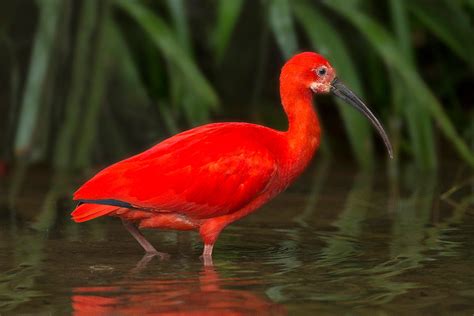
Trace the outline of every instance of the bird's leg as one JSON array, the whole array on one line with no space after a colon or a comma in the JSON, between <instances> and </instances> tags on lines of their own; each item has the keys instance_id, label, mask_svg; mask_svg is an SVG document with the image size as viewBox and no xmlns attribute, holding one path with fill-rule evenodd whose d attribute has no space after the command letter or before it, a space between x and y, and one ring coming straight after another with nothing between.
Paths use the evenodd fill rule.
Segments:
<instances>
[{"instance_id":1,"label":"bird's leg","mask_svg":"<svg viewBox=\"0 0 474 316\"><path fill-rule=\"evenodd\" d=\"M203 252L203 256L208 256L212 257L213 245L214 244L205 244L204 247Z\"/></svg>"},{"instance_id":2,"label":"bird's leg","mask_svg":"<svg viewBox=\"0 0 474 316\"><path fill-rule=\"evenodd\" d=\"M199 232L204 243L204 247L203 252L201 257L205 266L212 266L213 264L212 259L212 255L213 247L219 235L222 230L229 222L222 218L220 219L211 219L203 223L200 228Z\"/></svg>"},{"instance_id":3,"label":"bird's leg","mask_svg":"<svg viewBox=\"0 0 474 316\"><path fill-rule=\"evenodd\" d=\"M143 235L134 224L122 218L122 222L125 227L137 241L144 249L145 250L147 254L162 255L162 253L158 252L146 239Z\"/></svg>"},{"instance_id":4,"label":"bird's leg","mask_svg":"<svg viewBox=\"0 0 474 316\"><path fill-rule=\"evenodd\" d=\"M203 253L201 257L205 266L213 266L212 255L213 248L213 244L205 244L204 247Z\"/></svg>"}]
</instances>

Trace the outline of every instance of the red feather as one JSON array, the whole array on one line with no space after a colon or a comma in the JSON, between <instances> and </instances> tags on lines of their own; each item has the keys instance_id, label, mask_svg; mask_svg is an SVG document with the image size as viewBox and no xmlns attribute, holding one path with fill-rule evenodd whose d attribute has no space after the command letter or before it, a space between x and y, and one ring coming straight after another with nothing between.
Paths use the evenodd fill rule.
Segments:
<instances>
[{"instance_id":1,"label":"red feather","mask_svg":"<svg viewBox=\"0 0 474 316\"><path fill-rule=\"evenodd\" d=\"M174 136L140 154L115 164L103 170L77 190L73 198L77 200L114 199L129 203L137 207L157 212L176 212L192 218L201 219L224 215L237 211L250 202L257 194L265 189L278 171L275 155L271 150L271 146L257 146L254 141L256 137L265 142L265 137L274 139L278 135L267 128L251 124L233 123L231 124L209 124ZM107 214L101 211L101 215L88 217L90 219Z\"/></svg>"},{"instance_id":2,"label":"red feather","mask_svg":"<svg viewBox=\"0 0 474 316\"><path fill-rule=\"evenodd\" d=\"M115 211L119 208L115 206L104 205L92 204L81 204L73 211L71 215L74 221L80 223L78 222L83 222L102 216L110 213Z\"/></svg>"}]
</instances>

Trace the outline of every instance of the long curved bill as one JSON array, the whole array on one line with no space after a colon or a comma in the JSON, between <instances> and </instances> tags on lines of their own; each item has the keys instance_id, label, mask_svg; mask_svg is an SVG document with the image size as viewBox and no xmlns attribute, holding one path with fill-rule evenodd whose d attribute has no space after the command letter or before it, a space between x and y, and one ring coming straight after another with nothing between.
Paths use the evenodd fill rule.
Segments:
<instances>
[{"instance_id":1,"label":"long curved bill","mask_svg":"<svg viewBox=\"0 0 474 316\"><path fill-rule=\"evenodd\" d=\"M352 91L336 78L332 82L330 92L334 95L340 98L346 102L351 105L365 115L376 129L380 135L384 142L388 152L389 156L393 159L393 152L391 144L386 133L381 124L375 116L359 97L356 96Z\"/></svg>"}]
</instances>

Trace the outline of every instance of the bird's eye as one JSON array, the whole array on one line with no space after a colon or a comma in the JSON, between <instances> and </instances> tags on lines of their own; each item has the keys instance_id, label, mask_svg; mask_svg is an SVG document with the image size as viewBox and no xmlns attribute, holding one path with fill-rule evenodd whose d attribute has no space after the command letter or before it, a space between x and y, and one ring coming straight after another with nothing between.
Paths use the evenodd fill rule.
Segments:
<instances>
[{"instance_id":1,"label":"bird's eye","mask_svg":"<svg viewBox=\"0 0 474 316\"><path fill-rule=\"evenodd\" d=\"M323 67L318 68L316 71L318 76L321 77L325 76L327 72L327 68L323 66Z\"/></svg>"}]
</instances>

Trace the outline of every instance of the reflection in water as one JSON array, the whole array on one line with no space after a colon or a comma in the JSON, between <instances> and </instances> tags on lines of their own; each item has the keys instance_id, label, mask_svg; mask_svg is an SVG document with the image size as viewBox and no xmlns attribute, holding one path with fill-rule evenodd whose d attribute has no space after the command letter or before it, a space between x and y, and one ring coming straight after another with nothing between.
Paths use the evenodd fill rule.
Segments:
<instances>
[{"instance_id":1,"label":"reflection in water","mask_svg":"<svg viewBox=\"0 0 474 316\"><path fill-rule=\"evenodd\" d=\"M1 239L7 241L12 239L14 252L12 256L3 257L12 261L14 268L0 273L0 312L13 310L22 304L30 301L35 298L45 296L45 294L35 289L35 284L36 278L42 275L42 262L44 255L44 247L45 237L38 234L25 231L19 233L15 229L16 235L11 239L2 234Z\"/></svg>"},{"instance_id":2,"label":"reflection in water","mask_svg":"<svg viewBox=\"0 0 474 316\"><path fill-rule=\"evenodd\" d=\"M191 273L183 273L176 279L165 279L158 276L142 279L134 277L112 284L96 286L79 287L73 288L72 305L75 315L111 315L115 314L128 315L160 314L173 315L185 315L189 314L196 315L204 314L209 315L286 315L285 307L272 302L260 295L247 290L227 289L225 284L230 284L234 287L245 287L256 282L252 282L236 279L222 280L213 267L204 266L201 272L194 276L185 276Z\"/></svg>"},{"instance_id":3,"label":"reflection in water","mask_svg":"<svg viewBox=\"0 0 474 316\"><path fill-rule=\"evenodd\" d=\"M273 299L289 303L306 295L306 300L316 301L349 302L361 306L386 304L412 289L426 287L426 284L396 279L397 277L411 270L422 268L424 263L432 260L428 251L437 250L437 255L447 255L447 250L460 247L459 242L446 240L448 236L443 236L443 232L453 231L452 224L462 216L457 209L438 223L432 224L432 214L437 184L435 175L414 175L409 188L412 193L407 199L399 197L395 199L395 213L389 214L383 210L384 204L373 197L372 185L373 181L371 175L362 173L357 176L347 198L343 209L332 224L337 230L317 233L326 245L315 249L315 253L310 252L311 247L305 247L306 241L314 239L314 231L305 230L300 227L291 229L286 238L297 236L300 241L299 247L305 248L303 256L307 258L313 256L314 262L301 264L298 270L286 270L283 274L288 278L296 278L302 273L306 275L305 282L319 285L312 290L310 296L307 295L307 287L302 287L300 283L294 284L276 285L269 290ZM383 217L390 214L390 221L372 227L370 222L381 213ZM301 258L287 258L287 260L301 262ZM379 247L385 243L388 247ZM382 228L381 232L375 231Z\"/></svg>"},{"instance_id":4,"label":"reflection in water","mask_svg":"<svg viewBox=\"0 0 474 316\"><path fill-rule=\"evenodd\" d=\"M371 312L389 309L399 312L405 299L406 312L420 306L449 305L447 298L453 295L457 300L454 307L459 309L474 300L474 279L472 245L474 230L472 178L467 181L462 177L455 181L410 172L391 184L389 190L381 177L362 173L355 175L329 168L321 161L313 176L293 188L263 210L253 215L244 223L232 226L223 235L214 259L219 270L202 267L198 257L201 251L199 237L185 233L149 232L155 244L172 254L169 260L162 262L154 258L145 269L139 266L130 272L131 257L137 254L135 242L124 235L119 223L105 220L78 226L68 220L69 214L57 206L57 198L62 195L63 181L48 192L35 193L37 207L32 207L32 200L21 201L27 208L18 207L14 222L5 215L0 228L0 312L30 313L35 312L63 314L73 310L77 314L201 313L208 312L235 314L298 314L314 312L343 313L353 308L372 308ZM42 182L33 182L36 188L45 187ZM21 222L20 218L30 218L29 223ZM415 301L407 299L416 294ZM447 192L439 199L439 192ZM47 197L39 202L39 196Z\"/></svg>"},{"instance_id":5,"label":"reflection in water","mask_svg":"<svg viewBox=\"0 0 474 316\"><path fill-rule=\"evenodd\" d=\"M357 175L350 192L346 199L345 207L336 220L332 224L338 230L321 238L326 241L327 245L323 249L318 259L318 265L324 266L340 264L348 259L350 260L358 252L357 245L358 238L363 231L363 223L366 219L369 206L367 201L371 201L372 185L372 174L361 173Z\"/></svg>"}]
</instances>

